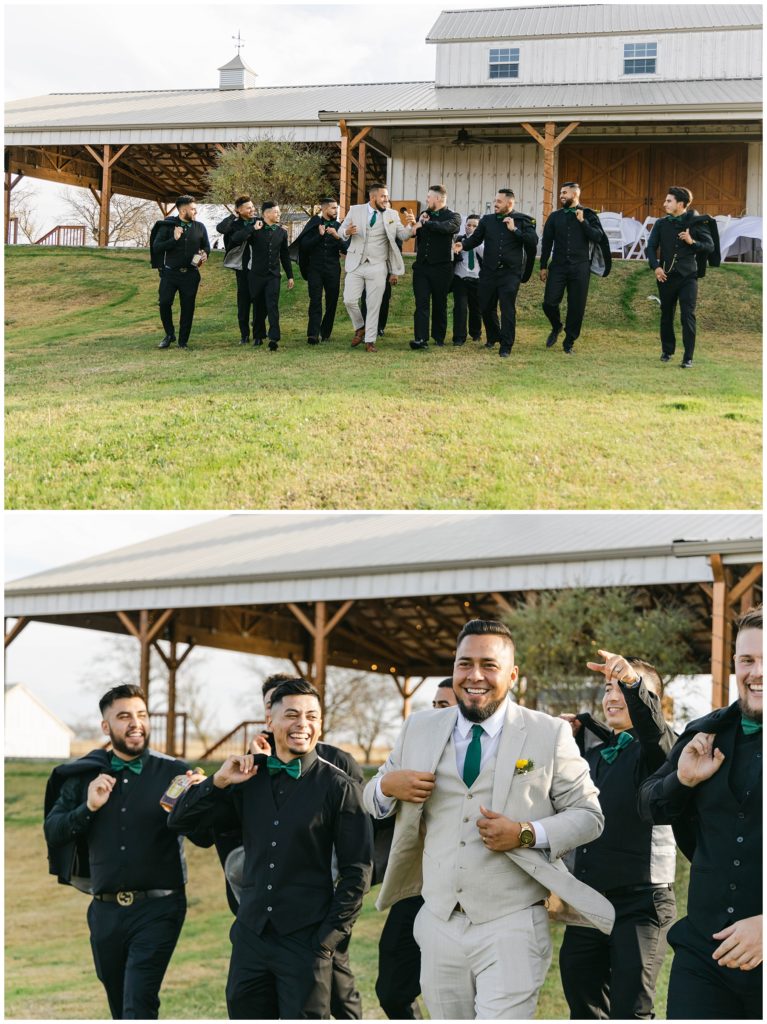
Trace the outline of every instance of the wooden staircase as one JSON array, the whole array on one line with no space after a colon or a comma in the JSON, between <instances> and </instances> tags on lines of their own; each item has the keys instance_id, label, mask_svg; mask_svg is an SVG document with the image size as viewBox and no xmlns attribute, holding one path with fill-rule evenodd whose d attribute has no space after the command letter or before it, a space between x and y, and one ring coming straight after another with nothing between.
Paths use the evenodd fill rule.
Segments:
<instances>
[{"instance_id":1,"label":"wooden staircase","mask_svg":"<svg viewBox=\"0 0 767 1024\"><path fill-rule=\"evenodd\" d=\"M36 245L69 246L85 246L86 230L85 226L81 225L58 225L35 242Z\"/></svg>"},{"instance_id":2,"label":"wooden staircase","mask_svg":"<svg viewBox=\"0 0 767 1024\"><path fill-rule=\"evenodd\" d=\"M252 736L265 729L266 723L262 720L244 720L204 752L199 759L206 761L213 759L225 760L230 755L247 753Z\"/></svg>"}]
</instances>

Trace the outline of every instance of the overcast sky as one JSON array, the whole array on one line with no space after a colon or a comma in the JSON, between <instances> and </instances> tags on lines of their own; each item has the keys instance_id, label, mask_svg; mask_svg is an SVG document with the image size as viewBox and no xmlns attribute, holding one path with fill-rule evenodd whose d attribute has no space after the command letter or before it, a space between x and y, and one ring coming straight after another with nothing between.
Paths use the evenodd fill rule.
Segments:
<instances>
[{"instance_id":1,"label":"overcast sky","mask_svg":"<svg viewBox=\"0 0 767 1024\"><path fill-rule=\"evenodd\" d=\"M130 6L118 3L85 4L5 4L5 100L66 92L218 88L218 68L236 54L233 38L239 31L244 42L242 57L257 74L258 86L425 80L434 79L435 49L423 41L444 7L401 3L237 5L216 2L199 5L167 2ZM65 187L33 180L23 186L36 194L43 232L63 221ZM475 4L452 0L445 8L493 7L514 6L493 0Z\"/></svg>"}]
</instances>

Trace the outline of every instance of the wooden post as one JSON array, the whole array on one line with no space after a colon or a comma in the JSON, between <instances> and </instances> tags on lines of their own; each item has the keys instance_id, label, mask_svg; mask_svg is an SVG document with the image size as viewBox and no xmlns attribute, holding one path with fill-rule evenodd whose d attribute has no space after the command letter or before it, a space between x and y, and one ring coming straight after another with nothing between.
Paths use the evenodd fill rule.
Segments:
<instances>
[{"instance_id":1,"label":"wooden post","mask_svg":"<svg viewBox=\"0 0 767 1024\"><path fill-rule=\"evenodd\" d=\"M139 631L140 655L139 678L139 685L145 695L147 706L149 709L149 685L150 663L150 642L148 638L149 628L149 615L148 610L140 610L139 617Z\"/></svg>"},{"instance_id":2,"label":"wooden post","mask_svg":"<svg viewBox=\"0 0 767 1024\"><path fill-rule=\"evenodd\" d=\"M170 633L168 667L168 690L166 728L166 742L165 753L171 756L175 756L175 733L176 711L176 674L178 666L175 621L170 624Z\"/></svg>"},{"instance_id":3,"label":"wooden post","mask_svg":"<svg viewBox=\"0 0 767 1024\"><path fill-rule=\"evenodd\" d=\"M367 154L367 147L364 141L359 144L358 155L358 173L357 196L357 203L361 204L365 202L367 198L366 166Z\"/></svg>"},{"instance_id":4,"label":"wooden post","mask_svg":"<svg viewBox=\"0 0 767 1024\"><path fill-rule=\"evenodd\" d=\"M711 665L712 681L712 709L726 706L729 701L729 685L731 642L732 633L729 609L728 591L729 575L719 554L711 554L709 560L714 578L713 587L712 625L711 633L712 643Z\"/></svg>"},{"instance_id":5,"label":"wooden post","mask_svg":"<svg viewBox=\"0 0 767 1024\"><path fill-rule=\"evenodd\" d=\"M91 155L101 168L101 190L97 197L100 205L98 237L98 247L104 247L108 246L109 228L109 212L111 196L111 168L128 148L127 143L119 148L116 153L112 154L111 145L106 143L103 148L103 153L101 157L90 145L85 144L85 148ZM92 194L97 195L96 191L91 187Z\"/></svg>"},{"instance_id":6,"label":"wooden post","mask_svg":"<svg viewBox=\"0 0 767 1024\"><path fill-rule=\"evenodd\" d=\"M5 238L6 244L9 240L9 230L11 218L10 210L11 198L11 193L13 189L21 180L23 176L23 172L19 172L15 179L9 167L6 167L5 174L5 214L4 218L5 230Z\"/></svg>"},{"instance_id":7,"label":"wooden post","mask_svg":"<svg viewBox=\"0 0 767 1024\"><path fill-rule=\"evenodd\" d=\"M313 650L314 672L314 685L320 695L321 704L324 709L327 659L326 605L325 601L316 601L315 606L315 629Z\"/></svg>"},{"instance_id":8,"label":"wooden post","mask_svg":"<svg viewBox=\"0 0 767 1024\"><path fill-rule=\"evenodd\" d=\"M338 124L341 132L340 149L340 154L339 213L340 219L344 218L351 203L350 156L349 137L345 120L341 119Z\"/></svg>"},{"instance_id":9,"label":"wooden post","mask_svg":"<svg viewBox=\"0 0 767 1024\"><path fill-rule=\"evenodd\" d=\"M557 137L556 132L556 122L545 122L543 137L528 123L521 123L521 127L531 135L543 148L543 216L544 222L554 207L554 156L555 150L564 139L579 126L579 122L572 122L563 129Z\"/></svg>"}]
</instances>

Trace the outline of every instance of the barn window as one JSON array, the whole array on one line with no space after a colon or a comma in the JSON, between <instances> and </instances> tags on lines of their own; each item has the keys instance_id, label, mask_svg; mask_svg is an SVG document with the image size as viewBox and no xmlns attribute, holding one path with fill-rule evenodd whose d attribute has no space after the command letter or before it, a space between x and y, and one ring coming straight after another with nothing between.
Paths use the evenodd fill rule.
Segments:
<instances>
[{"instance_id":1,"label":"barn window","mask_svg":"<svg viewBox=\"0 0 767 1024\"><path fill-rule=\"evenodd\" d=\"M656 74L657 43L652 43L630 43L624 44L624 75L641 74Z\"/></svg>"},{"instance_id":2,"label":"barn window","mask_svg":"<svg viewBox=\"0 0 767 1024\"><path fill-rule=\"evenodd\" d=\"M496 79L517 78L519 70L519 48L494 48L490 50L489 67L489 75L490 79Z\"/></svg>"}]
</instances>

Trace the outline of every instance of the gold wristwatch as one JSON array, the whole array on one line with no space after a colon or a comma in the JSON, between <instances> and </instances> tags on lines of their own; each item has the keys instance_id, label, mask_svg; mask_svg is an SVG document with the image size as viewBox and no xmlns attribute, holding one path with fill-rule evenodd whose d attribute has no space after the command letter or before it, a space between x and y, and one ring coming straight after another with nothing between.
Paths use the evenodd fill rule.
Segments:
<instances>
[{"instance_id":1,"label":"gold wristwatch","mask_svg":"<svg viewBox=\"0 0 767 1024\"><path fill-rule=\"evenodd\" d=\"M531 822L520 822L520 829L519 840L521 848L529 848L533 847L536 841L536 836Z\"/></svg>"}]
</instances>

